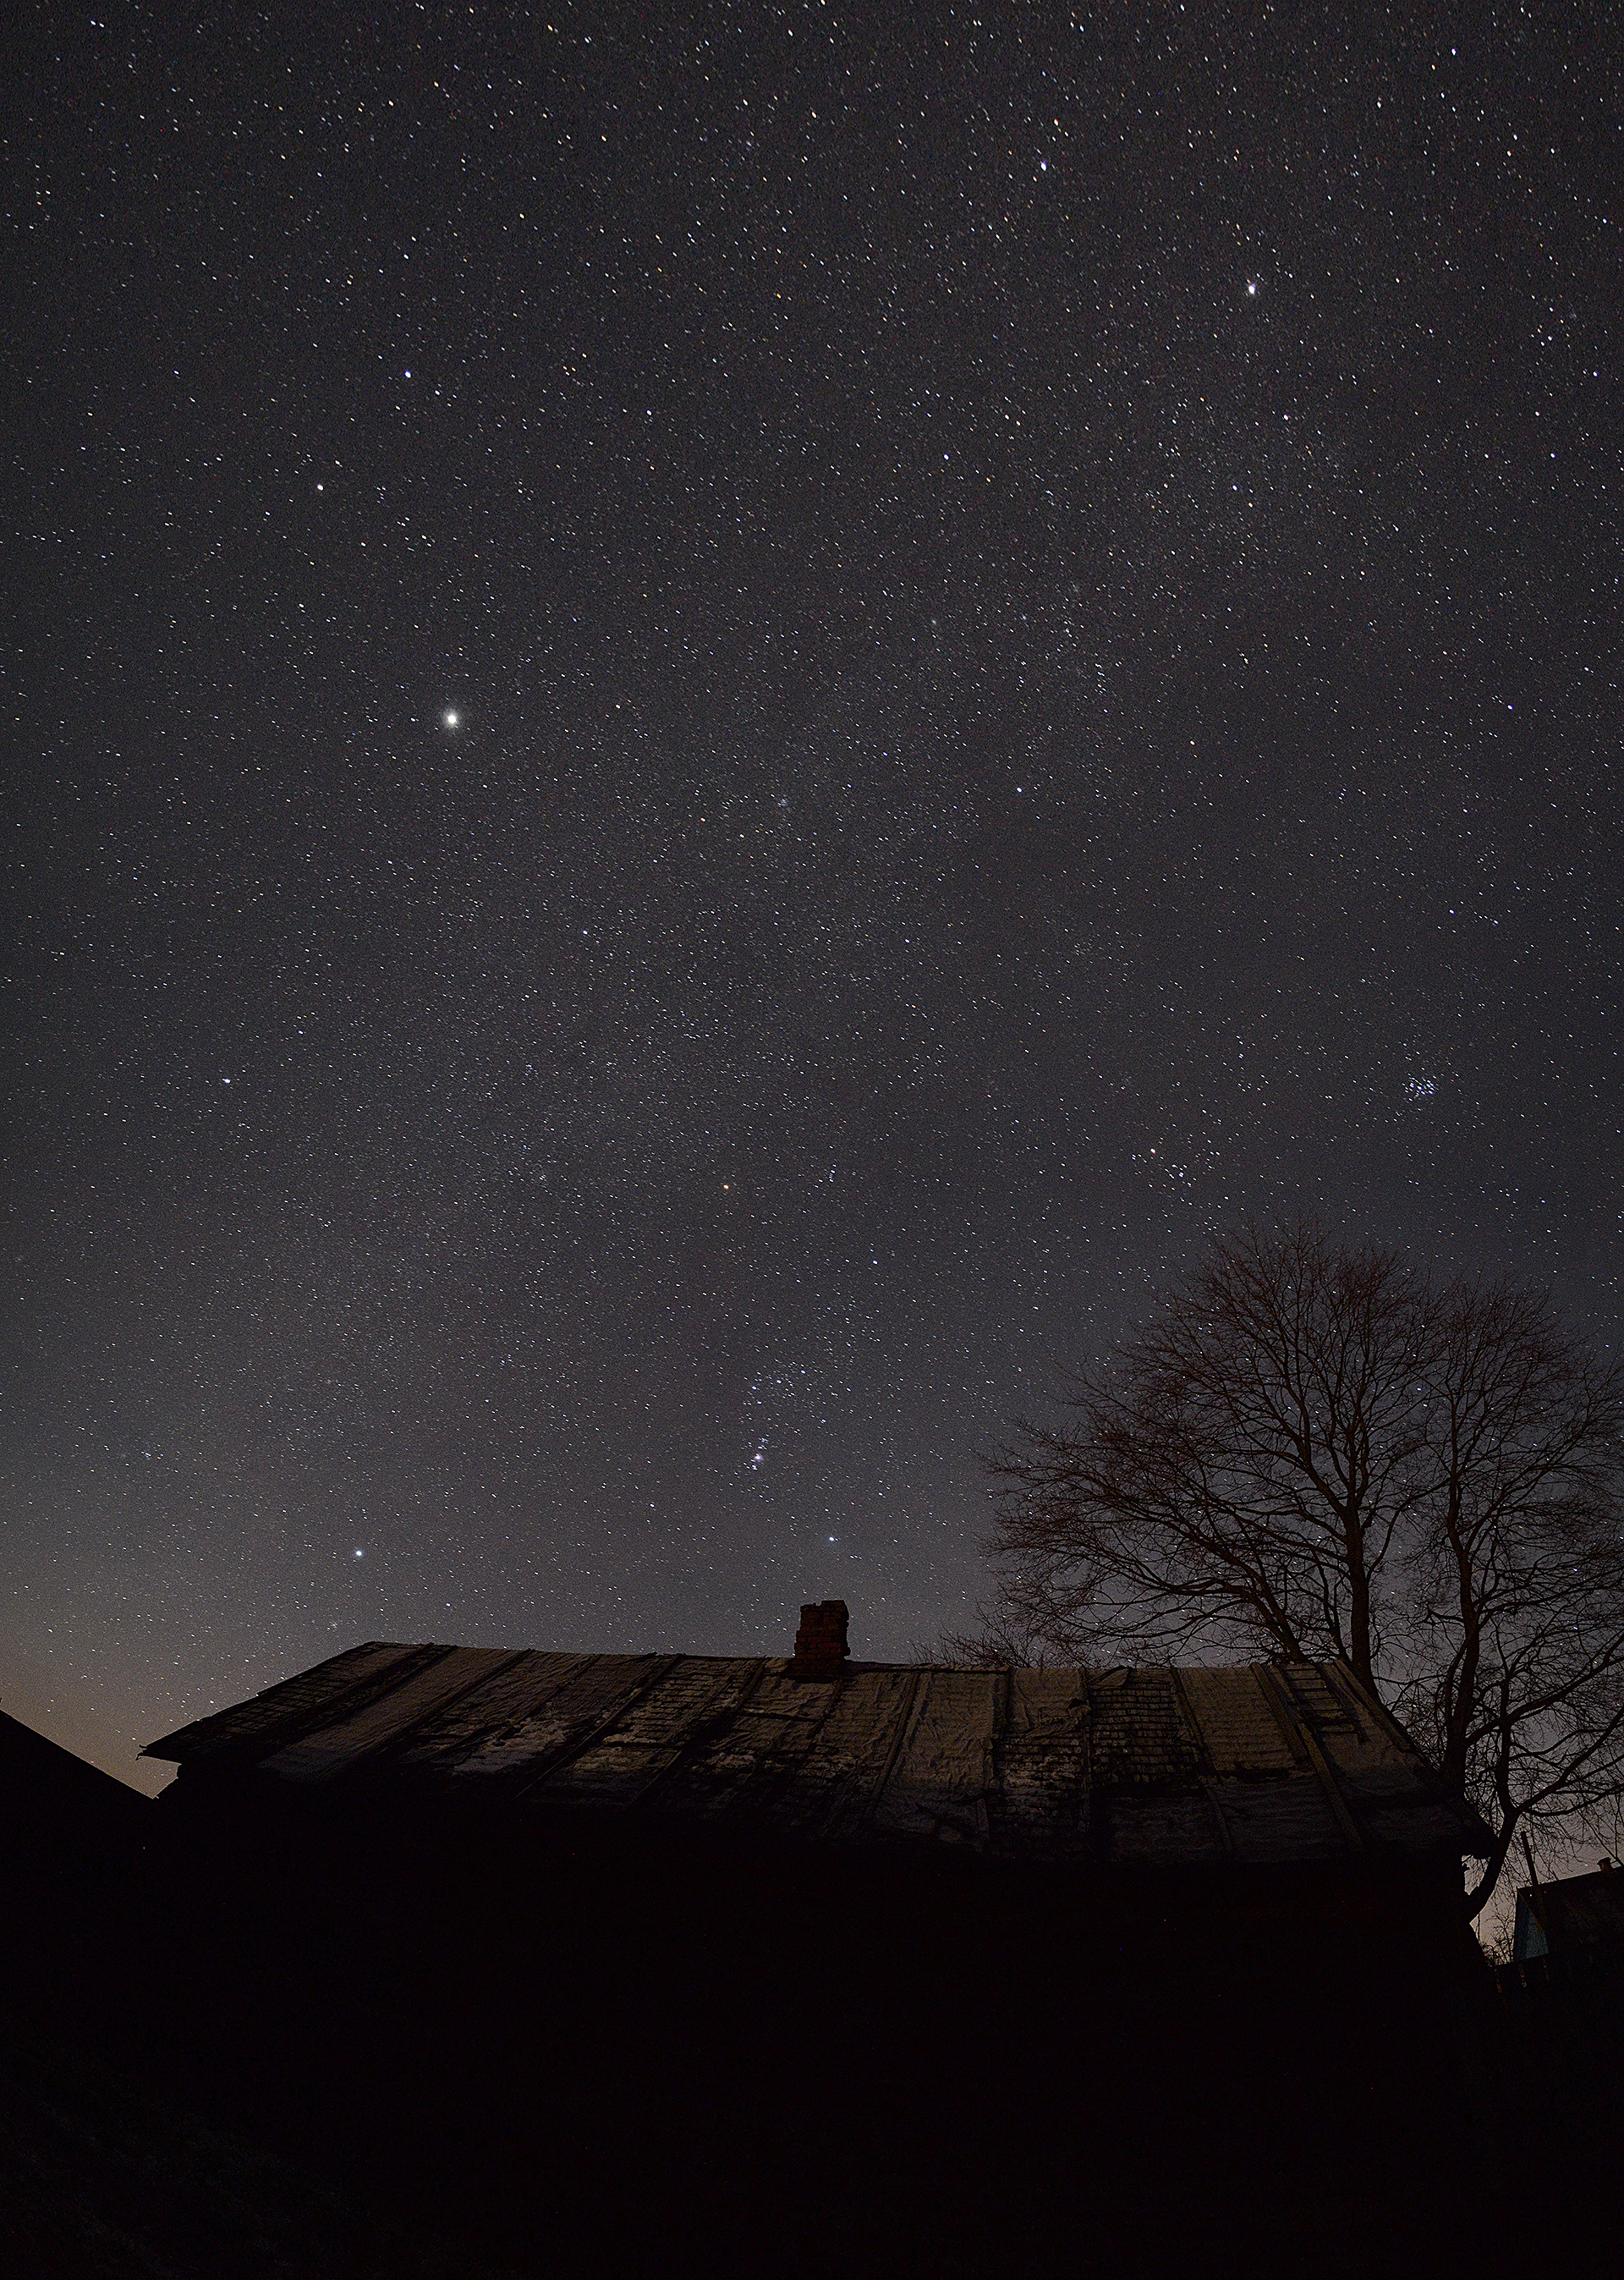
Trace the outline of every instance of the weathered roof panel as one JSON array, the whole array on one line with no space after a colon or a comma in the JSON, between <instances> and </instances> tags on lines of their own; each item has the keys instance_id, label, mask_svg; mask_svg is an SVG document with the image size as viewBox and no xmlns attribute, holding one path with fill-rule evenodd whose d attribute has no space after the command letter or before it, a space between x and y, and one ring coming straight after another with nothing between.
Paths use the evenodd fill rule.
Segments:
<instances>
[{"instance_id":1,"label":"weathered roof panel","mask_svg":"<svg viewBox=\"0 0 1624 2280\"><path fill-rule=\"evenodd\" d=\"M1112 1861L1126 1868L1159 1862L1191 1867L1219 1865L1228 1852L1222 1828L1208 1795L1198 1787L1189 1790L1157 1789L1147 1786L1136 1786L1120 1793L1097 1822L1100 1850Z\"/></svg>"},{"instance_id":2,"label":"weathered roof panel","mask_svg":"<svg viewBox=\"0 0 1624 2280\"><path fill-rule=\"evenodd\" d=\"M1287 1774L1298 1762L1251 1671L1189 1668L1179 1672L1181 1688L1217 1775Z\"/></svg>"},{"instance_id":3,"label":"weathered roof panel","mask_svg":"<svg viewBox=\"0 0 1624 2280\"><path fill-rule=\"evenodd\" d=\"M774 1659L761 1667L759 1678L743 1695L732 1719L707 1730L661 1791L664 1809L700 1818L720 1815L747 1818L770 1814L773 1801L792 1781L807 1755L812 1734L834 1708L835 1689L826 1683L811 1684L790 1678L786 1660Z\"/></svg>"},{"instance_id":4,"label":"weathered roof panel","mask_svg":"<svg viewBox=\"0 0 1624 2280\"><path fill-rule=\"evenodd\" d=\"M894 1761L877 1794L870 1818L876 1830L989 1849L990 1838L987 1799L991 1783L993 1744L1004 1683L1003 1673L930 1668L921 1671Z\"/></svg>"},{"instance_id":5,"label":"weathered roof panel","mask_svg":"<svg viewBox=\"0 0 1624 2280\"><path fill-rule=\"evenodd\" d=\"M399 1754L399 1764L415 1775L436 1775L450 1780L473 1752L499 1748L504 1737L520 1730L573 1677L598 1658L589 1655L550 1654L527 1650L491 1672L479 1685L447 1702L424 1718Z\"/></svg>"},{"instance_id":6,"label":"weathered roof panel","mask_svg":"<svg viewBox=\"0 0 1624 2280\"><path fill-rule=\"evenodd\" d=\"M458 1701L485 1680L519 1660L514 1653L491 1650L456 1648L444 1651L435 1661L413 1670L387 1693L366 1701L333 1722L309 1729L259 1761L264 1771L292 1782L328 1780L404 1739L424 1719Z\"/></svg>"},{"instance_id":7,"label":"weathered roof panel","mask_svg":"<svg viewBox=\"0 0 1624 2280\"><path fill-rule=\"evenodd\" d=\"M946 1844L1010 1858L1143 1866L1272 1865L1481 1850L1488 1835L1343 1666L1318 1665L1094 1671L971 1670L850 1664L835 1679L803 1679L781 1659L557 1654L372 1643L153 1745L153 1752L216 1771L249 1769L288 1785L388 1780L399 1789L507 1801L519 1812L597 1811L768 1824L780 1833L827 1842Z\"/></svg>"},{"instance_id":8,"label":"weathered roof panel","mask_svg":"<svg viewBox=\"0 0 1624 2280\"><path fill-rule=\"evenodd\" d=\"M1093 1775L1097 1785L1134 1787L1190 1786L1199 1776L1196 1742L1183 1717L1171 1668L1148 1667L1089 1675Z\"/></svg>"},{"instance_id":9,"label":"weathered roof panel","mask_svg":"<svg viewBox=\"0 0 1624 2280\"><path fill-rule=\"evenodd\" d=\"M284 1740L329 1719L344 1705L384 1694L404 1674L443 1655L444 1649L372 1642L344 1651L240 1704L181 1729L146 1747L142 1755L186 1762L242 1756L257 1760L277 1740Z\"/></svg>"},{"instance_id":10,"label":"weathered roof panel","mask_svg":"<svg viewBox=\"0 0 1624 2280\"><path fill-rule=\"evenodd\" d=\"M595 1735L633 1703L675 1658L594 1655L550 1658L565 1666L534 1708L516 1721L508 1720L461 1754L453 1770L462 1778L506 1776L514 1785L536 1782L588 1745Z\"/></svg>"},{"instance_id":11,"label":"weathered roof panel","mask_svg":"<svg viewBox=\"0 0 1624 2280\"><path fill-rule=\"evenodd\" d=\"M1263 1779L1242 1776L1215 1780L1211 1791L1240 1865L1274 1866L1289 1861L1328 1863L1349 1857L1351 1849L1321 1785L1311 1775L1293 1771L1288 1775Z\"/></svg>"},{"instance_id":12,"label":"weathered roof panel","mask_svg":"<svg viewBox=\"0 0 1624 2280\"><path fill-rule=\"evenodd\" d=\"M1091 1790L1088 1681L1081 1671L1017 1670L1001 1674L1006 1691L1003 1732L996 1749L996 1780L988 1798L997 1850L1043 1860L1075 1854L1088 1839Z\"/></svg>"},{"instance_id":13,"label":"weathered roof panel","mask_svg":"<svg viewBox=\"0 0 1624 2280\"><path fill-rule=\"evenodd\" d=\"M596 1721L575 1750L555 1758L527 1793L537 1800L559 1794L581 1804L629 1804L647 1795L675 1766L692 1738L720 1713L728 1714L758 1668L750 1663L677 1657L654 1674L652 1684L633 1689L613 1715Z\"/></svg>"},{"instance_id":14,"label":"weathered roof panel","mask_svg":"<svg viewBox=\"0 0 1624 2280\"><path fill-rule=\"evenodd\" d=\"M773 1799L774 1818L789 1832L812 1837L854 1832L868 1818L896 1764L922 1675L916 1668L869 1668L848 1682L834 1681L827 1713L809 1728L796 1729L805 1734L805 1750L785 1768L789 1775Z\"/></svg>"}]
</instances>

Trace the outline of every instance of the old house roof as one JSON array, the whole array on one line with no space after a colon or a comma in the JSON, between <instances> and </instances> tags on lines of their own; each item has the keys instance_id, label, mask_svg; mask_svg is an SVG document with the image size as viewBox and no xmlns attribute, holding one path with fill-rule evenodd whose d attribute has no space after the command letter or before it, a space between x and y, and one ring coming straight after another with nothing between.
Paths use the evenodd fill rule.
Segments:
<instances>
[{"instance_id":1,"label":"old house roof","mask_svg":"<svg viewBox=\"0 0 1624 2280\"><path fill-rule=\"evenodd\" d=\"M997 1671L848 1663L835 1679L809 1683L785 1660L546 1652L366 1643L150 1745L146 1753L211 1775L251 1775L293 1791L354 1785L535 1810L652 1814L717 1827L755 1824L828 1843L897 1839L950 1844L1005 1858L1118 1865L1269 1865L1482 1854L1489 1833L1341 1662L1205 1668Z\"/></svg>"},{"instance_id":2,"label":"old house roof","mask_svg":"<svg viewBox=\"0 0 1624 2280\"><path fill-rule=\"evenodd\" d=\"M0 1712L0 1796L9 1842L14 1846L107 1838L135 1839L143 1833L152 1804L146 1797L4 1712Z\"/></svg>"}]
</instances>

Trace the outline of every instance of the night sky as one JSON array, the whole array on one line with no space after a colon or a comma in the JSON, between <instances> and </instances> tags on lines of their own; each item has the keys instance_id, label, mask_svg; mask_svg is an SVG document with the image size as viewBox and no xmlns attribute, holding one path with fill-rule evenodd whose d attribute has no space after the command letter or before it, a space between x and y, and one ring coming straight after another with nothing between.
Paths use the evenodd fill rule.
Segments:
<instances>
[{"instance_id":1,"label":"night sky","mask_svg":"<svg viewBox=\"0 0 1624 2280\"><path fill-rule=\"evenodd\" d=\"M989 1499L976 1452L1130 1321L1216 1229L1302 1207L1435 1262L1531 1275L1604 1343L1620 1327L1620 340L1624 35L1606 9L697 7L572 9L34 12L4 108L5 1227L0 1702L131 1779L137 1744L366 1636L550 1647L788 1652L802 1598L843 1595L858 1656L896 1657L973 1618Z\"/></svg>"}]
</instances>

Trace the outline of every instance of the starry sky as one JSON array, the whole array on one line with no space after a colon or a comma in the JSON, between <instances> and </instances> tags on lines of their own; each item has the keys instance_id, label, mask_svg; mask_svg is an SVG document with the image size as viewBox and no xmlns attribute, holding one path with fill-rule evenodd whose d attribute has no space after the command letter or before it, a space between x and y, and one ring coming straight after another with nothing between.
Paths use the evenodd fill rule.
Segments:
<instances>
[{"instance_id":1,"label":"starry sky","mask_svg":"<svg viewBox=\"0 0 1624 2280\"><path fill-rule=\"evenodd\" d=\"M132 1780L137 1744L366 1636L552 1647L787 1652L802 1598L843 1595L858 1656L896 1657L973 1618L989 1501L976 1452L1130 1322L1218 1228L1310 1207L1337 1229L1553 1285L1575 1326L1610 1344L1620 1327L1619 711L1622 35L1606 9L666 4L658 7L31 11L15 48L4 138L5 1233L0 1484L0 1702Z\"/></svg>"}]
</instances>

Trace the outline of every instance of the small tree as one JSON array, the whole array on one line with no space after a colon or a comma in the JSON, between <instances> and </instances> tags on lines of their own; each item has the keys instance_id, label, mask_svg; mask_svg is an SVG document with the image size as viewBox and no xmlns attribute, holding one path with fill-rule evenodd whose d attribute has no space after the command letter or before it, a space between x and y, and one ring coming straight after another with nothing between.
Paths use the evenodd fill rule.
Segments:
<instances>
[{"instance_id":1,"label":"small tree","mask_svg":"<svg viewBox=\"0 0 1624 2280\"><path fill-rule=\"evenodd\" d=\"M1003 1490L992 1551L1001 1578L982 1647L1001 1659L1112 1659L1245 1652L1298 1658L1340 1655L1410 1723L1496 1832L1493 1853L1466 1905L1474 1915L1491 1894L1513 1838L1605 1828L1624 1798L1624 1392L1619 1374L1562 1332L1547 1299L1508 1282L1462 1279L1440 1287L1395 1252L1335 1245L1308 1221L1286 1232L1224 1240L1142 1332L1075 1381L1064 1427L1024 1424L991 1462Z\"/></svg>"}]
</instances>

